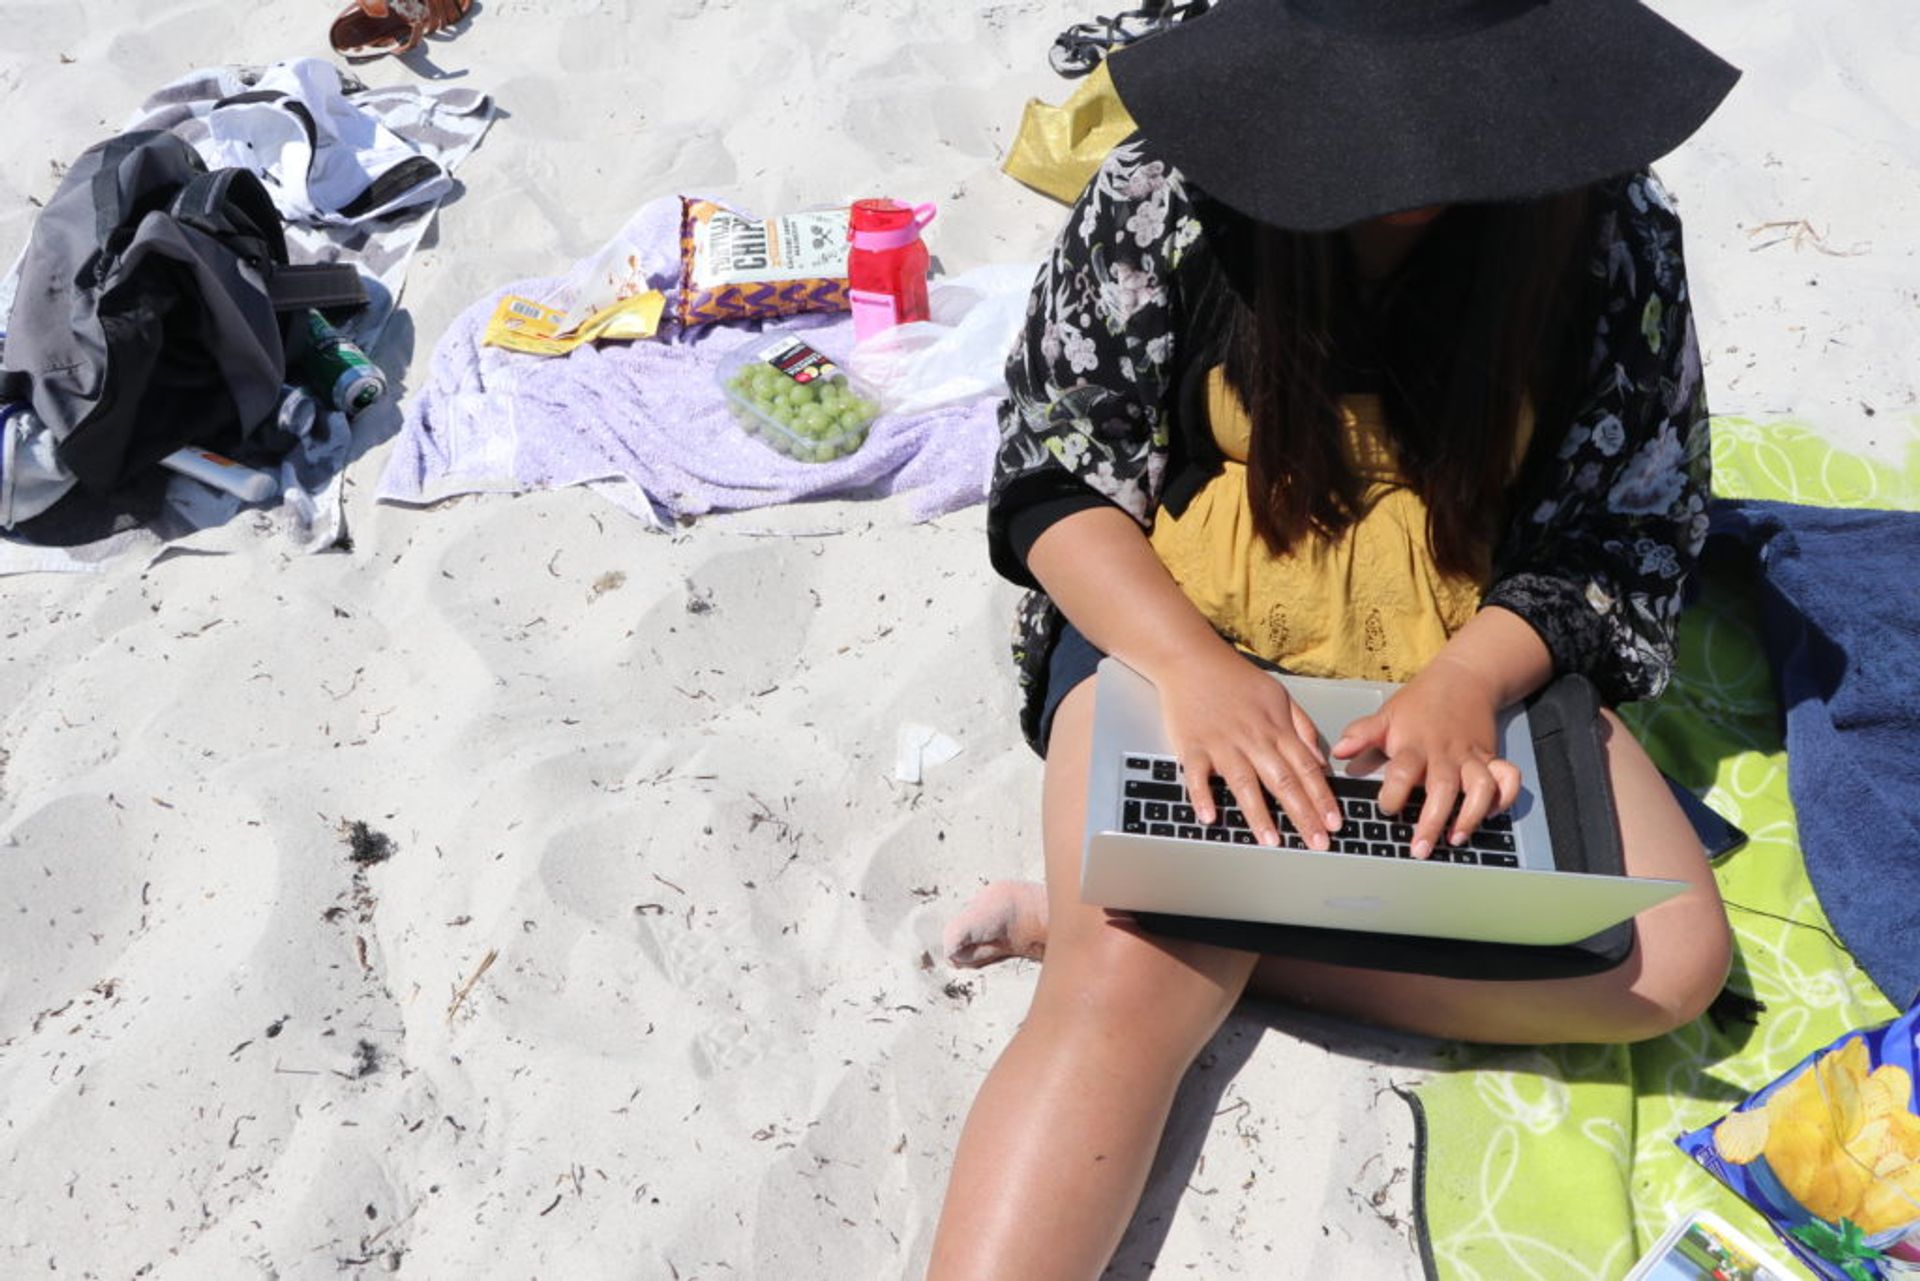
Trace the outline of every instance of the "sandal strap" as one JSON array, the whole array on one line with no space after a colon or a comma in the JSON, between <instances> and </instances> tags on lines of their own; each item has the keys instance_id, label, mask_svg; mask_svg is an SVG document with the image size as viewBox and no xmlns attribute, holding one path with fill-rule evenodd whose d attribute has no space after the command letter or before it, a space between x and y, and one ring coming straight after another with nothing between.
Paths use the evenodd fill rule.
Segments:
<instances>
[{"instance_id":1,"label":"sandal strap","mask_svg":"<svg viewBox=\"0 0 1920 1281\"><path fill-rule=\"evenodd\" d=\"M355 52L404 54L413 50L423 38L464 19L472 0L354 0L336 19L331 32L331 43L336 52L347 54Z\"/></svg>"},{"instance_id":2,"label":"sandal strap","mask_svg":"<svg viewBox=\"0 0 1920 1281\"><path fill-rule=\"evenodd\" d=\"M1151 36L1179 23L1204 15L1211 7L1214 0L1145 0L1141 8L1076 24L1060 34L1049 51L1049 63L1062 77L1075 78L1089 74L1109 51Z\"/></svg>"}]
</instances>

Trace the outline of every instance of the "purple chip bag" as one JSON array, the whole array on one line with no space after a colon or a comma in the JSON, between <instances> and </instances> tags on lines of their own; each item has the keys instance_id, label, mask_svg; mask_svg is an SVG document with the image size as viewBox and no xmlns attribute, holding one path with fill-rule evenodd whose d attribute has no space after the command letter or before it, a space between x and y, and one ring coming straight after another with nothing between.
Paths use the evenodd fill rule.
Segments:
<instances>
[{"instance_id":1,"label":"purple chip bag","mask_svg":"<svg viewBox=\"0 0 1920 1281\"><path fill-rule=\"evenodd\" d=\"M1920 1278L1920 1099L1915 1090L1917 1044L1920 1040L1920 1002L1896 1021L1878 1029L1849 1032L1802 1061L1713 1124L1679 1137L1680 1148L1764 1216L1794 1252L1820 1276L1835 1281L1887 1281Z\"/></svg>"}]
</instances>

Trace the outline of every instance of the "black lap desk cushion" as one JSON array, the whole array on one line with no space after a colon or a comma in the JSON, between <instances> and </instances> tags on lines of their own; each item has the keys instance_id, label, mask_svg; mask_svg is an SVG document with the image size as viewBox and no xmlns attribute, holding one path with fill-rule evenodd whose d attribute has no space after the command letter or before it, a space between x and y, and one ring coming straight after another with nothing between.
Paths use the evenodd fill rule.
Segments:
<instances>
[{"instance_id":1,"label":"black lap desk cushion","mask_svg":"<svg viewBox=\"0 0 1920 1281\"><path fill-rule=\"evenodd\" d=\"M1141 912L1134 919L1154 933L1261 953L1373 969L1471 979L1531 979L1573 977L1606 971L1625 961L1635 947L1636 933L1631 919L1573 944L1553 946L1506 944ZM1527 702L1540 777L1534 782L1543 802L1557 866L1563 871L1623 875L1622 847L1603 743L1598 699L1592 685L1582 676L1560 676ZM1712 856L1724 852L1745 837L1678 785L1672 788Z\"/></svg>"}]
</instances>

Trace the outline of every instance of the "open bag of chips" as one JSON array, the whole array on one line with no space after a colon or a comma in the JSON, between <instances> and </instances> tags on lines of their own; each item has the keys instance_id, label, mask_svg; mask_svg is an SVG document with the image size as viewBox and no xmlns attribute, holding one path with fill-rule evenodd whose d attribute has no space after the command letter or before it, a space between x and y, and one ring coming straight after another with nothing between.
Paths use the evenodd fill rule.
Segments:
<instances>
[{"instance_id":1,"label":"open bag of chips","mask_svg":"<svg viewBox=\"0 0 1920 1281\"><path fill-rule=\"evenodd\" d=\"M1896 1021L1879 1029L1851 1032L1806 1059L1713 1124L1683 1135L1677 1142L1685 1152L1766 1217L1782 1238L1819 1275L1837 1281L1890 1281L1894 1278L1920 1278L1920 1096L1916 1096L1916 1052L1920 1045L1919 1002Z\"/></svg>"}]
</instances>

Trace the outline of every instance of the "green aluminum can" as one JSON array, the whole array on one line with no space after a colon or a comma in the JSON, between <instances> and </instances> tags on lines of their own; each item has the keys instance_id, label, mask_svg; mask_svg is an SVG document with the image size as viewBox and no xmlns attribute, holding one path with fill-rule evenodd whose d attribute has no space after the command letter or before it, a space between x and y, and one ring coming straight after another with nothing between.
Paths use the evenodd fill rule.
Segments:
<instances>
[{"instance_id":1,"label":"green aluminum can","mask_svg":"<svg viewBox=\"0 0 1920 1281\"><path fill-rule=\"evenodd\" d=\"M388 389L385 375L360 348L326 321L318 311L308 311L309 343L300 364L305 383L314 393L351 419L384 397Z\"/></svg>"}]
</instances>

